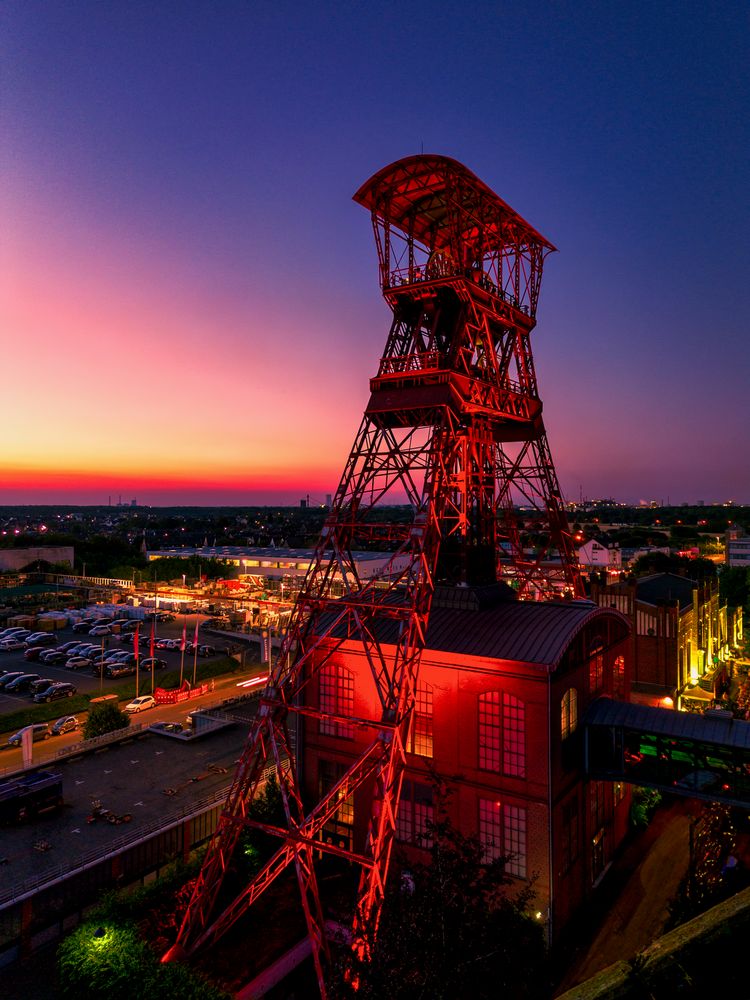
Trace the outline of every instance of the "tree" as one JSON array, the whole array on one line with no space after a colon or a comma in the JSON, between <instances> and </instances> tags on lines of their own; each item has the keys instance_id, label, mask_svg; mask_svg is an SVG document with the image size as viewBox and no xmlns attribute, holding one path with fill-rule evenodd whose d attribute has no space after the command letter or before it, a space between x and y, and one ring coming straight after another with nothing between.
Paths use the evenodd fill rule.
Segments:
<instances>
[{"instance_id":1,"label":"tree","mask_svg":"<svg viewBox=\"0 0 750 1000\"><path fill-rule=\"evenodd\" d=\"M633 566L633 571L637 577L658 573L671 573L685 576L690 579L699 581L716 576L716 565L709 560L701 558L691 559L691 558L658 552L653 552L640 557Z\"/></svg>"},{"instance_id":2,"label":"tree","mask_svg":"<svg viewBox=\"0 0 750 1000\"><path fill-rule=\"evenodd\" d=\"M369 963L360 961L348 950L334 976L332 995L338 998L409 1000L422 998L434 1000L479 1000L498 997L531 998L549 996L543 926L527 913L534 887L527 885L519 892L509 893L509 879L504 873L504 857L487 863L479 840L464 836L444 818L430 827L432 842L429 863L412 865L400 877L393 871L387 891L379 930Z\"/></svg>"},{"instance_id":3,"label":"tree","mask_svg":"<svg viewBox=\"0 0 750 1000\"><path fill-rule=\"evenodd\" d=\"M84 739L90 739L111 732L128 727L130 723L130 716L121 710L115 701L92 705L83 731Z\"/></svg>"}]
</instances>

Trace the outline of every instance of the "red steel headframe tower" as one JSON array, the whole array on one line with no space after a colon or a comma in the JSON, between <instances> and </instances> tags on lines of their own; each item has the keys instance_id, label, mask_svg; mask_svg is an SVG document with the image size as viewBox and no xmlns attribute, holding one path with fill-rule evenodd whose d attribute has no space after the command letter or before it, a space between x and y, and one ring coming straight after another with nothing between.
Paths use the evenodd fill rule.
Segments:
<instances>
[{"instance_id":1,"label":"red steel headframe tower","mask_svg":"<svg viewBox=\"0 0 750 1000\"><path fill-rule=\"evenodd\" d=\"M294 862L322 996L329 953L314 863L315 852L323 850L359 863L361 871L354 935L355 947L365 954L378 924L390 856L416 683L435 582L484 585L504 574L525 598L583 594L557 479L547 443L530 345L545 255L555 248L467 169L447 157L421 155L403 159L378 172L355 194L355 201L371 210L379 258L381 282L393 319L368 404L207 855L175 945L164 960L187 954L221 936L289 865ZM288 730L295 714L355 726L373 734L365 751L327 793L312 803L304 801ZM268 765L276 767L287 825L263 828L281 839L277 853L226 908L216 915L218 892L243 827L260 825L247 814ZM361 644L381 709L378 719L341 718L311 705L310 685L344 642ZM320 834L344 801L361 789L372 793L367 842L350 850L323 841ZM359 549L386 548L392 554L376 577L362 578L354 553ZM409 524L395 524L382 513L383 501L408 503L414 513ZM536 545L530 556L528 530Z\"/></svg>"}]
</instances>

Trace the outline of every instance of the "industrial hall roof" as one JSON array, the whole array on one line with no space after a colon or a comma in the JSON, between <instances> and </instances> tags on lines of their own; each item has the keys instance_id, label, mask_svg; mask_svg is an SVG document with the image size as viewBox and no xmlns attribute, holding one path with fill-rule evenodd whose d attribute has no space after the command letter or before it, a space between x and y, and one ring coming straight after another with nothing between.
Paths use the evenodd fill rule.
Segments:
<instances>
[{"instance_id":1,"label":"industrial hall roof","mask_svg":"<svg viewBox=\"0 0 750 1000\"><path fill-rule=\"evenodd\" d=\"M627 620L616 611L599 607L588 600L537 602L508 599L498 590L498 600L491 604L482 598L471 607L465 601L451 605L438 591L429 616L425 647L425 656L432 652L449 653L526 663L552 670L558 666L570 644L581 629L594 619L613 616L623 623L623 630L627 629ZM376 619L374 628L378 641L384 644L396 644L399 626L396 620ZM345 626L340 626L340 630L334 629L332 636L343 639ZM460 596L461 591L458 587L455 595Z\"/></svg>"},{"instance_id":2,"label":"industrial hall roof","mask_svg":"<svg viewBox=\"0 0 750 1000\"><path fill-rule=\"evenodd\" d=\"M467 168L453 158L431 154L422 154L401 159L380 170L361 186L354 196L354 200L434 251L449 249L458 230L464 239L471 239L481 233L485 245L494 242L509 244L535 244L549 251L555 247Z\"/></svg>"},{"instance_id":3,"label":"industrial hall roof","mask_svg":"<svg viewBox=\"0 0 750 1000\"><path fill-rule=\"evenodd\" d=\"M429 617L425 649L497 659L511 660L547 666L553 669L557 667L573 639L584 626L596 618L620 615L610 609L603 609L588 601L561 601L539 602L514 600L501 602L494 607L475 611L463 611L434 606Z\"/></svg>"},{"instance_id":4,"label":"industrial hall roof","mask_svg":"<svg viewBox=\"0 0 750 1000\"><path fill-rule=\"evenodd\" d=\"M750 749L750 722L706 713L693 713L642 705L628 704L603 697L594 701L586 711L585 721L587 725L620 727L664 736L670 738L679 738Z\"/></svg>"}]
</instances>

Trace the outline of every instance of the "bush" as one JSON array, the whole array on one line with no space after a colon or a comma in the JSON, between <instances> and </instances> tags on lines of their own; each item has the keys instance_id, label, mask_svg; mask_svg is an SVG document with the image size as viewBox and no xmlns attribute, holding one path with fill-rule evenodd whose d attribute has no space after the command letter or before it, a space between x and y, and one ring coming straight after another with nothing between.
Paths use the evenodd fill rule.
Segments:
<instances>
[{"instance_id":1,"label":"bush","mask_svg":"<svg viewBox=\"0 0 750 1000\"><path fill-rule=\"evenodd\" d=\"M61 996L74 1000L147 1000L178 997L182 1000L230 1000L224 992L198 976L187 966L160 964L164 925L171 921L176 932L189 894L187 881L200 867L204 851L198 851L189 863L177 862L167 868L159 878L149 884L126 890L117 890L106 893L87 921L64 939L57 951L58 973Z\"/></svg>"},{"instance_id":2,"label":"bush","mask_svg":"<svg viewBox=\"0 0 750 1000\"><path fill-rule=\"evenodd\" d=\"M660 803L662 797L660 792L651 788L637 786L633 790L630 818L632 824L636 827L646 827L650 821L654 812Z\"/></svg>"},{"instance_id":3,"label":"bush","mask_svg":"<svg viewBox=\"0 0 750 1000\"><path fill-rule=\"evenodd\" d=\"M206 981L197 977L189 968L177 965L161 965L157 957L139 936L135 925L93 920L80 926L62 942L58 949L58 975L61 996L74 1000L100 1000L105 997L109 1000L151 1000L155 997L179 997L183 1000L224 1000L227 995Z\"/></svg>"},{"instance_id":4,"label":"bush","mask_svg":"<svg viewBox=\"0 0 750 1000\"><path fill-rule=\"evenodd\" d=\"M127 728L130 724L130 716L121 710L115 702L106 702L91 706L88 717L83 730L84 739L89 739L122 729Z\"/></svg>"}]
</instances>

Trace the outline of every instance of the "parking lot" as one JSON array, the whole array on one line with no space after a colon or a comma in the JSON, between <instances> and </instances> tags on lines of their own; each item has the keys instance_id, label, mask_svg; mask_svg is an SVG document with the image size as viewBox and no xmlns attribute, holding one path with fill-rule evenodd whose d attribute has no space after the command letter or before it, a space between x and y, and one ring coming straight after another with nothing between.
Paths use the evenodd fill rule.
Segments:
<instances>
[{"instance_id":1,"label":"parking lot","mask_svg":"<svg viewBox=\"0 0 750 1000\"><path fill-rule=\"evenodd\" d=\"M64 664L55 665L24 659L24 650L2 651L0 653L0 670L33 673L53 681L72 682L80 693L95 695L102 689L115 692L133 683L134 675L115 678L96 677L90 668L74 670L67 669ZM54 633L57 647L69 641L96 642L103 654L117 650L133 651L133 637L125 634L89 637L86 633L74 632L70 626ZM0 688L0 716L29 706L34 702L28 693L7 694ZM166 662L167 668L155 671L154 680L157 687L159 675L174 670L179 670L182 657L180 649L157 649L154 655ZM156 623L155 639L181 639L184 622L181 617L179 621ZM215 638L199 635L199 642L213 645L217 652L211 657L198 657L198 664L209 662L217 657L226 655L227 649L226 643L217 646ZM149 643L139 645L140 657L144 659L150 656L151 623L141 623L141 636L148 636ZM188 615L185 622L188 643L193 639L196 623L206 619L201 615ZM193 676L194 654L186 652L184 658L184 674L189 681ZM150 690L151 670L147 673L146 686ZM59 703L62 715L65 709L65 699L61 699Z\"/></svg>"}]
</instances>

